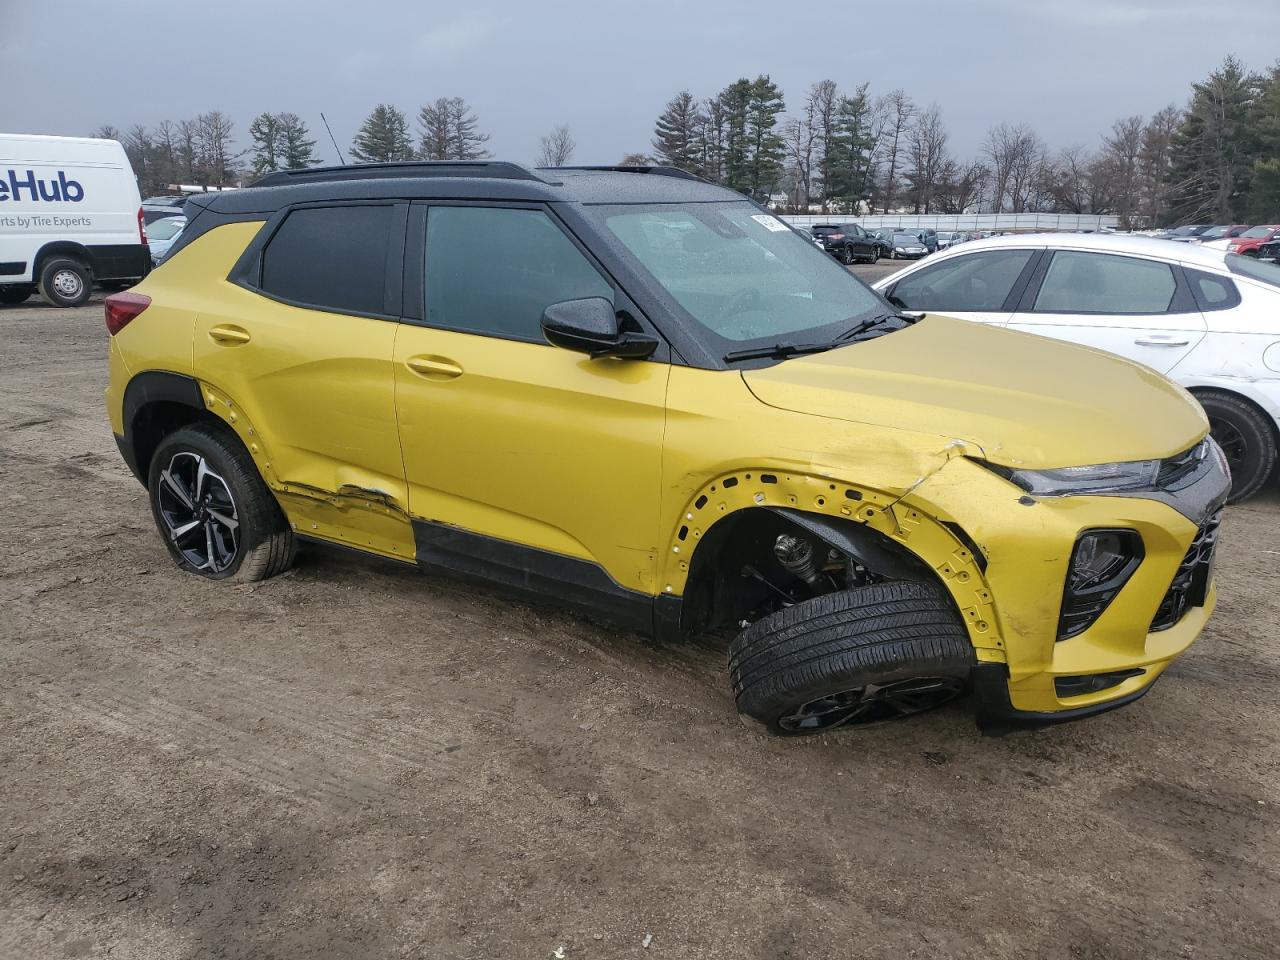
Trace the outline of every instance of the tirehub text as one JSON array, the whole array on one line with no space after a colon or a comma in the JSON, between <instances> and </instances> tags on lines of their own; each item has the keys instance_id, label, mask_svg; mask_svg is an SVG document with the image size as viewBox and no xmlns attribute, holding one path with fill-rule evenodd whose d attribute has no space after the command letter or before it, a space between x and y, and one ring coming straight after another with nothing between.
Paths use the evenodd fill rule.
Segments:
<instances>
[{"instance_id":1,"label":"tirehub text","mask_svg":"<svg viewBox=\"0 0 1280 960\"><path fill-rule=\"evenodd\" d=\"M0 202L28 200L33 201L78 203L84 199L84 187L75 179L68 179L64 171L58 170L55 177L47 179L38 178L34 170L17 171L13 169L7 169L4 176L0 176Z\"/></svg>"}]
</instances>

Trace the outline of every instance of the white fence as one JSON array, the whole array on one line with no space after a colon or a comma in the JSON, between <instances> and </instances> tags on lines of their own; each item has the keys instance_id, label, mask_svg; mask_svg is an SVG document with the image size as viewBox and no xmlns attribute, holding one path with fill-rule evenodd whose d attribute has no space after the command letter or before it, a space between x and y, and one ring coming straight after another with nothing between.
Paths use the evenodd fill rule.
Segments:
<instances>
[{"instance_id":1,"label":"white fence","mask_svg":"<svg viewBox=\"0 0 1280 960\"><path fill-rule=\"evenodd\" d=\"M816 223L856 223L868 229L891 227L930 228L949 231L1005 231L1022 232L1114 230L1118 228L1118 216L1031 213L993 213L989 214L922 215L898 214L852 216L841 214L817 215L783 215L782 219L796 226L809 227Z\"/></svg>"}]
</instances>

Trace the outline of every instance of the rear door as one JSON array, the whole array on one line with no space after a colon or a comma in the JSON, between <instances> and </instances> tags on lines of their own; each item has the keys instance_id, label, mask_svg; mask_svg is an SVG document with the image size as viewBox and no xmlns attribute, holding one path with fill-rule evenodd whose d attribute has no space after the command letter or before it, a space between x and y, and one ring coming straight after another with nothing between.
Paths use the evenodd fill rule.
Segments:
<instances>
[{"instance_id":1,"label":"rear door","mask_svg":"<svg viewBox=\"0 0 1280 960\"><path fill-rule=\"evenodd\" d=\"M1091 346L1138 361L1165 374L1195 347L1205 335L1206 324L1180 269L1162 261L1124 255L1078 250L1056 250L1040 265L1009 327Z\"/></svg>"},{"instance_id":2,"label":"rear door","mask_svg":"<svg viewBox=\"0 0 1280 960\"><path fill-rule=\"evenodd\" d=\"M894 303L908 310L936 313L988 324L1001 325L1007 323L1034 269L1040 250L1028 247L979 250L928 262L887 287L884 291Z\"/></svg>"},{"instance_id":3,"label":"rear door","mask_svg":"<svg viewBox=\"0 0 1280 960\"><path fill-rule=\"evenodd\" d=\"M214 397L250 427L262 446L261 468L299 532L411 561L414 543L407 513L407 494L395 417L392 355L399 310L406 205L387 202L299 206L268 224L216 295L201 299L194 340L194 367L197 377L218 392Z\"/></svg>"}]
</instances>

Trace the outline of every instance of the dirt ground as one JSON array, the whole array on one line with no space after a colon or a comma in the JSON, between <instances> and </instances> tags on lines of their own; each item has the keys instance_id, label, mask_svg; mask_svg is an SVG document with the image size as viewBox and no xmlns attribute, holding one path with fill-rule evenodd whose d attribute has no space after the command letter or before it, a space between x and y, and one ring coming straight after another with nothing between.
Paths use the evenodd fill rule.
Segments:
<instances>
[{"instance_id":1,"label":"dirt ground","mask_svg":"<svg viewBox=\"0 0 1280 960\"><path fill-rule=\"evenodd\" d=\"M471 587L432 581L405 568L326 549L307 549L294 573L253 586L218 586L177 572L154 532L143 492L118 459L103 410L105 332L99 305L63 312L31 303L0 315L0 958L553 958L760 958L1276 958L1280 941L1279 495L1228 510L1220 555L1221 606L1207 633L1141 703L1104 717L1039 732L981 739L965 703L909 722L797 742L763 738L738 722L715 645L659 647Z\"/></svg>"}]
</instances>

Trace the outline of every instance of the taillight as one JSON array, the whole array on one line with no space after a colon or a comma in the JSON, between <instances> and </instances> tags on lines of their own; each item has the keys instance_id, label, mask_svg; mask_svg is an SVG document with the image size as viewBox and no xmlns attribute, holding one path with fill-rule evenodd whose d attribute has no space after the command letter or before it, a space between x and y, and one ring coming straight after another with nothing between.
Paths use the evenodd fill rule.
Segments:
<instances>
[{"instance_id":1,"label":"taillight","mask_svg":"<svg viewBox=\"0 0 1280 960\"><path fill-rule=\"evenodd\" d=\"M143 208L140 207L137 214L137 219L140 241L144 245L148 245L148 240L145 231L145 220Z\"/></svg>"},{"instance_id":2,"label":"taillight","mask_svg":"<svg viewBox=\"0 0 1280 960\"><path fill-rule=\"evenodd\" d=\"M833 233L828 236L828 239L836 240L843 239L844 235L841 233Z\"/></svg>"},{"instance_id":3,"label":"taillight","mask_svg":"<svg viewBox=\"0 0 1280 960\"><path fill-rule=\"evenodd\" d=\"M152 298L141 294L126 291L110 295L104 300L106 326L110 335L115 335L150 305Z\"/></svg>"}]
</instances>

